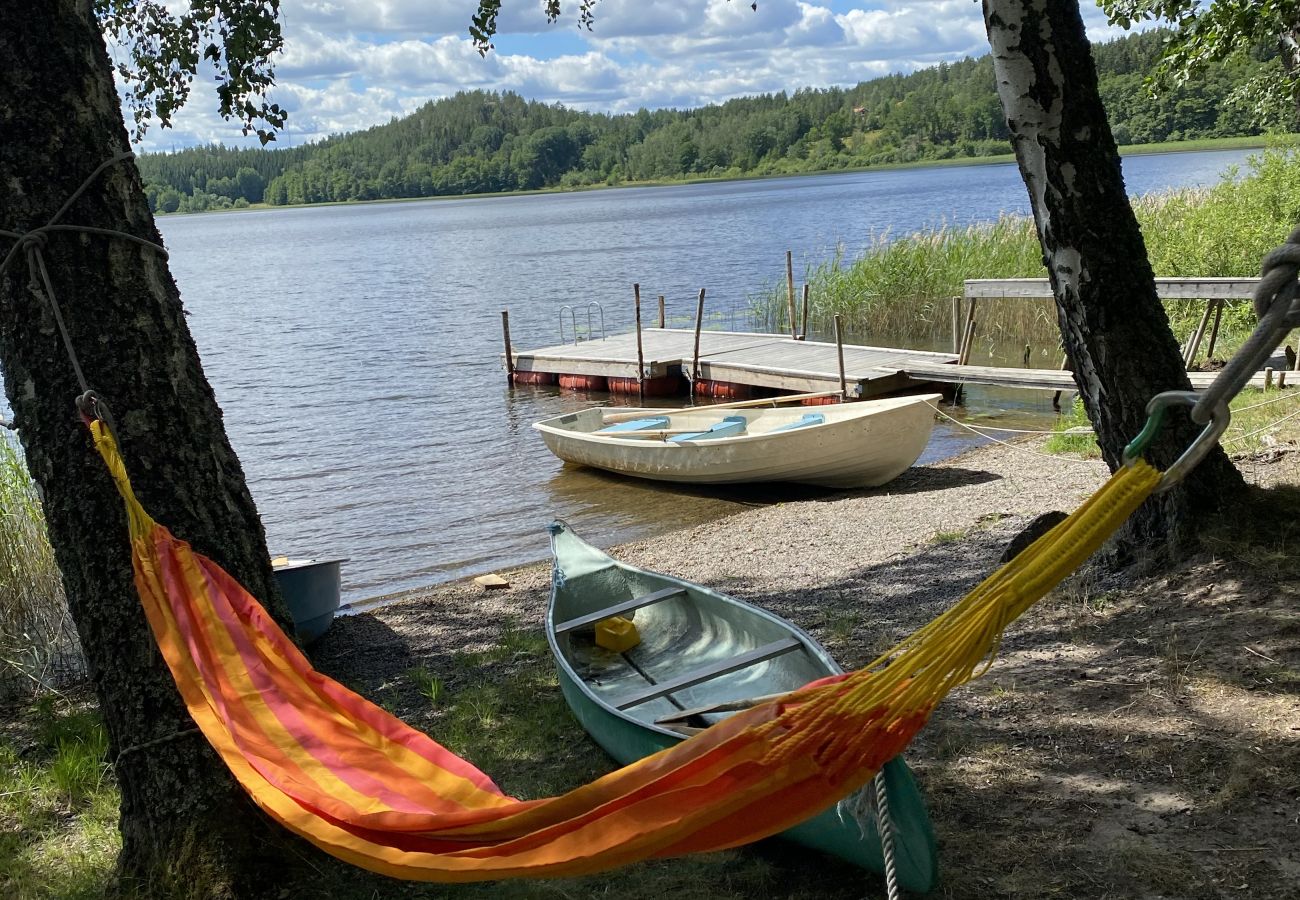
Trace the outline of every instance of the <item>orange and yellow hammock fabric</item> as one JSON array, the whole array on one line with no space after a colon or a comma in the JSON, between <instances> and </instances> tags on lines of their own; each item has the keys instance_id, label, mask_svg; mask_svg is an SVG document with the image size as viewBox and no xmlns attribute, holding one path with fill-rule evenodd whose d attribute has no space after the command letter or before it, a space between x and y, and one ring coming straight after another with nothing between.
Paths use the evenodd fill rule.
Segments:
<instances>
[{"instance_id":1,"label":"orange and yellow hammock fabric","mask_svg":"<svg viewBox=\"0 0 1300 900\"><path fill-rule=\"evenodd\" d=\"M114 439L101 422L91 422L94 439L127 505L136 584L154 635L194 720L249 795L275 820L338 858L395 877L449 882L585 874L641 860L731 847L781 832L867 783L879 767L902 750L948 691L971 678L996 648L1004 627L1084 561L1155 488L1161 474L1141 460L1121 470L1076 512L936 619L864 669L742 712L692 738L561 796L524 802L504 795L483 772L315 669L254 598L219 567L152 520L135 499Z\"/></svg>"}]
</instances>

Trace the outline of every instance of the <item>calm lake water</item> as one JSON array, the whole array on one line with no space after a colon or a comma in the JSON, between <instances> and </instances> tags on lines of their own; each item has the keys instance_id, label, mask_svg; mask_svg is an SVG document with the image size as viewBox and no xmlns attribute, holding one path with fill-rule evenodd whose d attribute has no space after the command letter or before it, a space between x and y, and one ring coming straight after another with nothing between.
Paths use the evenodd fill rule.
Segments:
<instances>
[{"instance_id":1,"label":"calm lake water","mask_svg":"<svg viewBox=\"0 0 1300 900\"><path fill-rule=\"evenodd\" d=\"M273 555L350 558L343 568L345 598L354 601L542 558L548 553L545 525L558 516L601 545L634 539L800 493L792 489L685 491L562 466L528 426L538 419L606 400L543 388L510 389L500 366L500 310L510 309L514 345L525 348L558 343L560 306L601 302L610 333L632 327L632 282L640 282L643 299L665 294L669 316L690 321L699 287L724 326L746 327L747 296L784 278L784 253L793 250L796 273L843 248L853 257L878 233L902 234L943 223L963 225L1029 209L1017 169L1009 164L871 172L655 188L166 217L159 221L198 345L264 521ZM1130 194L1213 182L1246 151L1142 155L1123 162ZM1051 420L1050 398L1025 392L971 394L968 408L1000 411L1001 423L1040 428ZM969 434L941 423L922 461L940 458L971 444Z\"/></svg>"}]
</instances>

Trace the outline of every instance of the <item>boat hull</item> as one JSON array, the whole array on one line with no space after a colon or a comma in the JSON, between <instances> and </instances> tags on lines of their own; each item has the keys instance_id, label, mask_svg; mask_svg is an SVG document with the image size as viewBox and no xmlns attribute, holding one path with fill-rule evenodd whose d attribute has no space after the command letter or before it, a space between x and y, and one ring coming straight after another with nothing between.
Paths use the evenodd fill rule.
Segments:
<instances>
[{"instance_id":1,"label":"boat hull","mask_svg":"<svg viewBox=\"0 0 1300 900\"><path fill-rule=\"evenodd\" d=\"M795 408L765 408L709 412L708 406L670 414L668 430L707 429L724 415L745 417L750 426L739 436L679 443L660 438L597 434L609 411L595 408L534 423L550 450L563 461L653 480L703 484L789 482L839 488L869 487L887 483L912 465L926 446L935 421L933 407L941 395L932 394L912 397L891 398L819 408L826 421L809 427L786 428L807 411Z\"/></svg>"},{"instance_id":2,"label":"boat hull","mask_svg":"<svg viewBox=\"0 0 1300 900\"><path fill-rule=\"evenodd\" d=\"M786 691L841 670L813 638L795 626L756 607L694 584L621 564L577 538L559 522L551 527L556 569L545 629L556 661L561 692L582 727L614 759L626 765L683 740L685 736L654 723L666 711ZM911 773L901 758L892 759L883 768L894 836L896 870L901 886L918 894L931 890L937 882L937 857L933 834L921 795ZM783 636L799 640L799 650L622 711L615 698L627 695L637 678L659 670L659 680L691 667L673 647L705 647L697 656L719 658ZM780 836L873 871L883 871L883 856L873 816L860 821L832 806ZM587 637L569 631L557 634L557 628L594 612L615 597L638 597L679 587L683 595L642 608L631 614L641 631L640 657L624 668L614 654L589 649ZM705 717L710 723L726 716L722 713Z\"/></svg>"}]
</instances>

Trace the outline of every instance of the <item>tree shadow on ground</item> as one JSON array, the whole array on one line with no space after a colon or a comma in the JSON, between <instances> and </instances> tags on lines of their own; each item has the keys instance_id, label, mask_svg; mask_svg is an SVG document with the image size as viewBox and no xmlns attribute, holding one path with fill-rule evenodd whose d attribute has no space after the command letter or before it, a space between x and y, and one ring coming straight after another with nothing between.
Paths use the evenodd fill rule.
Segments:
<instances>
[{"instance_id":1,"label":"tree shadow on ground","mask_svg":"<svg viewBox=\"0 0 1300 900\"><path fill-rule=\"evenodd\" d=\"M1300 634L1299 591L1250 562L1205 555L1168 576L1134 583L1086 569L1008 628L997 660L988 674L947 698L906 753L929 799L941 847L946 897L1214 897L1249 888L1253 897L1290 897L1300 869ZM1002 550L1024 521L1003 519L956 541L932 545L911 556L863 568L846 579L802 592L748 598L810 629L847 668L865 664L942 611L997 568Z\"/></svg>"},{"instance_id":2,"label":"tree shadow on ground","mask_svg":"<svg viewBox=\"0 0 1300 900\"><path fill-rule=\"evenodd\" d=\"M993 473L956 467L914 466L882 487L847 489L778 482L751 483L734 485L690 484L652 481L584 467L569 471L567 467L551 481L549 488L554 495L579 498L586 504L599 503L602 492L617 489L621 492L611 496L623 507L628 503L626 492L629 488L639 489L654 498L687 497L700 500L732 503L742 506L759 506L808 501L833 501L848 496L879 493L898 494L925 492L988 482L1002 477Z\"/></svg>"}]
</instances>

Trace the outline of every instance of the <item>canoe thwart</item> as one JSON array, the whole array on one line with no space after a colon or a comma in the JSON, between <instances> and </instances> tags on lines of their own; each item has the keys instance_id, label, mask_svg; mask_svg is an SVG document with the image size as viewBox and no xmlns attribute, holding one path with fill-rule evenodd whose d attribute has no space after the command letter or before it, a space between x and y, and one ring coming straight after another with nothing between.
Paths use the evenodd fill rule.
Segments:
<instances>
[{"instance_id":1,"label":"canoe thwart","mask_svg":"<svg viewBox=\"0 0 1300 900\"><path fill-rule=\"evenodd\" d=\"M555 625L553 631L557 635L588 627L593 627L597 622L611 617L624 615L637 609L663 601L686 593L685 589L680 587L669 587L619 603L592 613L570 619Z\"/></svg>"},{"instance_id":2,"label":"canoe thwart","mask_svg":"<svg viewBox=\"0 0 1300 900\"><path fill-rule=\"evenodd\" d=\"M631 694L614 704L617 709L625 710L665 695L697 685L729 673L743 669L802 648L804 644L798 638L788 637L762 645L745 653L694 670Z\"/></svg>"}]
</instances>

